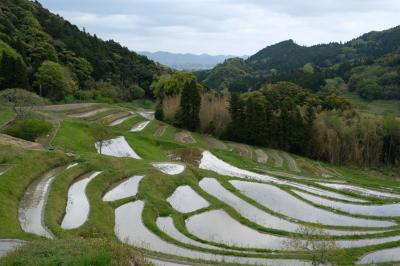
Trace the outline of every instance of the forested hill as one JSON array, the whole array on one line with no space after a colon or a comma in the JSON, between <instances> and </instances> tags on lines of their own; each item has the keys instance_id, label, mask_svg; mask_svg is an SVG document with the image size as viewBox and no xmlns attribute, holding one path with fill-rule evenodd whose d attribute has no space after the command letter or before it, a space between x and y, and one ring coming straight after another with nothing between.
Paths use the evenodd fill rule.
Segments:
<instances>
[{"instance_id":1,"label":"forested hill","mask_svg":"<svg viewBox=\"0 0 400 266\"><path fill-rule=\"evenodd\" d=\"M323 44L308 47L299 45L292 40L285 41L265 48L241 63L242 64L232 64L231 60L217 66L212 70L197 73L198 78L209 87L219 90L244 91L251 89L257 89L266 82L271 81L287 80L298 83L297 80L302 79L299 85L306 86L318 91L325 79L343 75L345 73L331 73L337 71L340 67L347 68L357 67L362 64L367 65L385 55L397 51L400 47L400 26L391 29L379 32L371 32L363 35L344 44L338 43ZM312 77L301 77L297 70L302 69L306 64L311 64L320 76L316 75ZM242 73L239 75L229 76L232 73ZM352 73L346 73L348 76Z\"/></svg>"},{"instance_id":2,"label":"forested hill","mask_svg":"<svg viewBox=\"0 0 400 266\"><path fill-rule=\"evenodd\" d=\"M35 81L38 77L37 72L44 63L47 68L54 70L57 66L49 63L49 61L59 64L73 80L70 84L69 92L93 88L102 91L103 97L107 98L108 96L135 97L135 94L143 94L143 90L150 92L149 87L155 77L163 72L163 68L145 57L133 52L113 41L103 41L96 36L80 30L66 20L42 7L40 3L26 0L0 0L0 57L6 53L15 55L10 58L23 59L18 64L26 67L28 82L27 86L37 90ZM2 88L25 83L15 84L6 84L2 81ZM84 96L94 96L85 91ZM21 74L26 70L22 69ZM3 61L3 65L8 63Z\"/></svg>"}]
</instances>

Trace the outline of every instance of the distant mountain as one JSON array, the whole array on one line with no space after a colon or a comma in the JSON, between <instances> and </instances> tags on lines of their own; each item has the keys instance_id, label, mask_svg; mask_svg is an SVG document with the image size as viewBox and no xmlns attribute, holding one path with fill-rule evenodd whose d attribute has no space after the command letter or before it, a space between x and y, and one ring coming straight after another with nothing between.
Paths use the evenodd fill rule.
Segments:
<instances>
[{"instance_id":1,"label":"distant mountain","mask_svg":"<svg viewBox=\"0 0 400 266\"><path fill-rule=\"evenodd\" d=\"M316 68L325 69L333 69L343 64L352 64L370 59L376 59L386 54L394 52L400 48L400 26L394 28L382 31L374 31L363 35L346 43L337 43L321 44L307 47L296 44L293 40L284 41L267 47L258 52L242 62L234 64L228 60L212 69L196 72L197 78L208 87L218 90L245 91L257 89L264 83L272 80L279 81L280 78L286 78L291 76L291 81L302 79L307 81L310 77L303 77L299 71L307 64L310 64ZM312 77L320 80L324 80L323 74L318 77ZM318 84L321 82L314 82L313 83ZM296 74L296 78L292 77ZM319 88L311 88L315 90Z\"/></svg>"},{"instance_id":2,"label":"distant mountain","mask_svg":"<svg viewBox=\"0 0 400 266\"><path fill-rule=\"evenodd\" d=\"M186 70L191 71L211 69L218 64L223 62L227 59L232 58L237 56L229 55L216 55L216 56L205 54L198 55L194 54L187 53L183 54L179 53L173 53L160 51L158 52L140 52L138 53L145 56L150 59L175 69L180 70ZM241 58L247 58L245 55Z\"/></svg>"}]
</instances>

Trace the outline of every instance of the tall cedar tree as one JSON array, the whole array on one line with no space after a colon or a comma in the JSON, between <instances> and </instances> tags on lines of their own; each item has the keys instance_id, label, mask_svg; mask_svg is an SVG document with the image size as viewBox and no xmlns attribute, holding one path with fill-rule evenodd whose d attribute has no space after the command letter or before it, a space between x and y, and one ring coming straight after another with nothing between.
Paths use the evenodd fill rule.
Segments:
<instances>
[{"instance_id":1,"label":"tall cedar tree","mask_svg":"<svg viewBox=\"0 0 400 266\"><path fill-rule=\"evenodd\" d=\"M232 93L230 99L229 105L229 109L231 117L231 122L228 127L226 135L226 138L237 141L243 141L244 131L243 123L244 119L244 112L243 103L240 98L240 94L238 93Z\"/></svg>"},{"instance_id":2,"label":"tall cedar tree","mask_svg":"<svg viewBox=\"0 0 400 266\"><path fill-rule=\"evenodd\" d=\"M0 65L0 89L15 88L23 88L25 89L29 86L27 74L27 68L26 66L20 57L15 57L11 56L4 52L1 58Z\"/></svg>"},{"instance_id":3,"label":"tall cedar tree","mask_svg":"<svg viewBox=\"0 0 400 266\"><path fill-rule=\"evenodd\" d=\"M186 82L183 89L181 97L180 109L177 114L175 120L177 126L187 129L191 131L196 131L200 126L199 112L200 112L201 97L197 87L196 80L191 80L190 82Z\"/></svg>"}]
</instances>

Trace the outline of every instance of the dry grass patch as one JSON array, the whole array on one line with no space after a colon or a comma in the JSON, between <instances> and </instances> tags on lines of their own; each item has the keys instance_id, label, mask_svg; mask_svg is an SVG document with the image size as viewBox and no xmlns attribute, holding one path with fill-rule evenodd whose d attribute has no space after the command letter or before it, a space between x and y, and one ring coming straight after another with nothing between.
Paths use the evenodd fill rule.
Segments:
<instances>
[{"instance_id":1,"label":"dry grass patch","mask_svg":"<svg viewBox=\"0 0 400 266\"><path fill-rule=\"evenodd\" d=\"M238 151L241 156L246 158L248 159L252 159L252 153L253 153L251 148L247 145L236 143L230 143L229 146L230 146L237 151Z\"/></svg>"},{"instance_id":2,"label":"dry grass patch","mask_svg":"<svg viewBox=\"0 0 400 266\"><path fill-rule=\"evenodd\" d=\"M153 135L156 137L160 137L163 136L164 132L165 133L167 126L165 125L160 125L156 130Z\"/></svg>"},{"instance_id":3,"label":"dry grass patch","mask_svg":"<svg viewBox=\"0 0 400 266\"><path fill-rule=\"evenodd\" d=\"M196 141L192 136L190 132L185 131L181 131L176 133L175 134L175 140L181 143L188 144L195 144L196 142Z\"/></svg>"},{"instance_id":4,"label":"dry grass patch","mask_svg":"<svg viewBox=\"0 0 400 266\"><path fill-rule=\"evenodd\" d=\"M170 159L176 161L178 161L193 165L197 167L198 167L202 158L202 150L195 148L178 148L180 149L175 149L168 152L167 154Z\"/></svg>"}]
</instances>

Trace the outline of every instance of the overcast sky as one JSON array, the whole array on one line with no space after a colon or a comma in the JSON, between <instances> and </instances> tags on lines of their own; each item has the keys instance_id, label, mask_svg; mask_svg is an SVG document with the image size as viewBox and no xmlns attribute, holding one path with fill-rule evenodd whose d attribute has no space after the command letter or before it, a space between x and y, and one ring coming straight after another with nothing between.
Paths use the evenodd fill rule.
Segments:
<instances>
[{"instance_id":1,"label":"overcast sky","mask_svg":"<svg viewBox=\"0 0 400 266\"><path fill-rule=\"evenodd\" d=\"M400 0L394 0L39 0L45 7L67 19L81 28L85 27L87 31L105 39L112 39L136 51L159 51L219 54L250 55L267 46L290 38L303 45L309 45L334 41L347 41L372 30L381 30L400 25Z\"/></svg>"}]
</instances>

